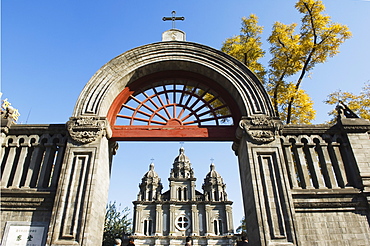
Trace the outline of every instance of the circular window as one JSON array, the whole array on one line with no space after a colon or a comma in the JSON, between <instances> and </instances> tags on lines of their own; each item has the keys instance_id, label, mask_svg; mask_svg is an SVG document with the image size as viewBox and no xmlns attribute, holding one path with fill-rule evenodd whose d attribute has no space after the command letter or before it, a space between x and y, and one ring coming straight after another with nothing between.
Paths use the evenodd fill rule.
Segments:
<instances>
[{"instance_id":1,"label":"circular window","mask_svg":"<svg viewBox=\"0 0 370 246\"><path fill-rule=\"evenodd\" d=\"M181 215L177 218L176 223L176 228L179 230L184 230L188 229L190 225L190 221L189 218L184 215Z\"/></svg>"}]
</instances>

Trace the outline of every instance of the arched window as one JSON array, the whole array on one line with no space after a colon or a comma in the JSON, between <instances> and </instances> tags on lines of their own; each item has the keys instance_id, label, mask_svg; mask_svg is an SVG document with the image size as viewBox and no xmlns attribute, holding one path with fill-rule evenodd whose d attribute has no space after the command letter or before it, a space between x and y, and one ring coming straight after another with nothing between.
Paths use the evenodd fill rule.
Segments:
<instances>
[{"instance_id":1,"label":"arched window","mask_svg":"<svg viewBox=\"0 0 370 246\"><path fill-rule=\"evenodd\" d=\"M223 231L222 224L222 220L220 219L216 219L218 220L214 220L214 234L217 235L222 235Z\"/></svg>"},{"instance_id":2,"label":"arched window","mask_svg":"<svg viewBox=\"0 0 370 246\"><path fill-rule=\"evenodd\" d=\"M183 190L184 196L184 200L187 200L187 190L186 186Z\"/></svg>"},{"instance_id":3,"label":"arched window","mask_svg":"<svg viewBox=\"0 0 370 246\"><path fill-rule=\"evenodd\" d=\"M148 219L146 220L144 220L144 235L149 236L152 234L152 220Z\"/></svg>"},{"instance_id":4,"label":"arched window","mask_svg":"<svg viewBox=\"0 0 370 246\"><path fill-rule=\"evenodd\" d=\"M222 235L223 233L222 222L223 221L219 219L218 222L219 231L219 235Z\"/></svg>"},{"instance_id":5,"label":"arched window","mask_svg":"<svg viewBox=\"0 0 370 246\"><path fill-rule=\"evenodd\" d=\"M152 190L149 190L148 195L148 200L151 201L152 201Z\"/></svg>"},{"instance_id":6,"label":"arched window","mask_svg":"<svg viewBox=\"0 0 370 246\"><path fill-rule=\"evenodd\" d=\"M182 198L181 194L182 192L181 188L178 188L178 199L180 202Z\"/></svg>"}]
</instances>

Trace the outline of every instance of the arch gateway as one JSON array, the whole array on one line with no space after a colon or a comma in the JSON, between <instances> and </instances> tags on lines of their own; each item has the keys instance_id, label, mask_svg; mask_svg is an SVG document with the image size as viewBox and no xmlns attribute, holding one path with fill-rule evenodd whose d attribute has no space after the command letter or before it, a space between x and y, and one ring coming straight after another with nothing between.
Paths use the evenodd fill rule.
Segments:
<instances>
[{"instance_id":1,"label":"arch gateway","mask_svg":"<svg viewBox=\"0 0 370 246\"><path fill-rule=\"evenodd\" d=\"M153 141L162 140L233 141L232 147L238 157L240 178L249 240L254 245L370 245L369 213L370 193L370 122L347 114L348 109L341 109L336 125L283 125L274 113L269 97L261 84L252 72L241 63L220 51L200 44L176 40L155 43L132 49L113 59L96 72L80 94L72 116L66 124L34 125L13 124L11 112L6 108L2 111L1 132L1 231L2 245L14 245L15 240L32 240L40 245L79 245L84 246L101 245L106 203L108 195L110 169L118 141L130 141L134 140Z\"/></svg>"}]
</instances>

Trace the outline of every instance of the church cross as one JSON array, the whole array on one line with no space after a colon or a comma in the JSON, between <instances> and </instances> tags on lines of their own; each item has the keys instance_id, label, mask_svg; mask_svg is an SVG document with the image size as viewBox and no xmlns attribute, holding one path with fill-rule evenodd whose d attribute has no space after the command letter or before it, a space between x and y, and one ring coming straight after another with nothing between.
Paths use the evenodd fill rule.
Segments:
<instances>
[{"instance_id":1,"label":"church cross","mask_svg":"<svg viewBox=\"0 0 370 246\"><path fill-rule=\"evenodd\" d=\"M185 20L185 17L175 17L176 11L172 11L172 17L163 17L162 20L165 21L171 20L172 22L172 29L176 28L175 27L175 21L178 20L183 20L181 21Z\"/></svg>"}]
</instances>

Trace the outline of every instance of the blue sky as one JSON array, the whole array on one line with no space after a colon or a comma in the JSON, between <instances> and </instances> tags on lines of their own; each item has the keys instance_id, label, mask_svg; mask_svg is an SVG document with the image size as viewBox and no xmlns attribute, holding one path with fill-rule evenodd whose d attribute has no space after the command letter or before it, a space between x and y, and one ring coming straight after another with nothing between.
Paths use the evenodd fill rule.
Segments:
<instances>
[{"instance_id":1,"label":"blue sky","mask_svg":"<svg viewBox=\"0 0 370 246\"><path fill-rule=\"evenodd\" d=\"M176 10L178 16L185 16L185 21L176 23L176 27L186 32L188 41L200 43L219 49L226 38L239 34L241 18L253 13L259 17L260 25L265 27L262 38L266 51L269 47L266 41L275 20L288 24L300 21L301 17L294 8L295 0L231 0L227 1L213 0L162 1L118 0L91 1L83 0L3 0L1 7L1 92L21 113L19 123L37 124L42 123L65 123L70 117L79 94L92 75L102 66L113 58L128 50L142 45L160 41L162 32L171 28L171 23L162 21L162 16L170 16L172 10ZM340 47L340 53L323 64L319 64L303 82L303 87L314 100L317 113L316 123L322 123L329 119L326 113L333 108L322 103L328 94L339 89L355 93L359 93L365 82L369 81L370 33L370 1L358 0L324 0L327 14L331 16L333 21L348 25L354 36ZM114 161L110 199L131 207L131 201L135 199L141 177L147 170L152 158L166 190L172 161L178 153L180 143L120 143L120 150ZM192 162L198 182L197 187L200 191L202 181L209 169L210 159L213 158L216 168L224 178L227 185L230 199L235 201L234 212L236 225L242 216L242 209L236 158L231 150L231 143L189 143L184 144L187 154ZM262 61L267 64L268 57Z\"/></svg>"}]
</instances>

